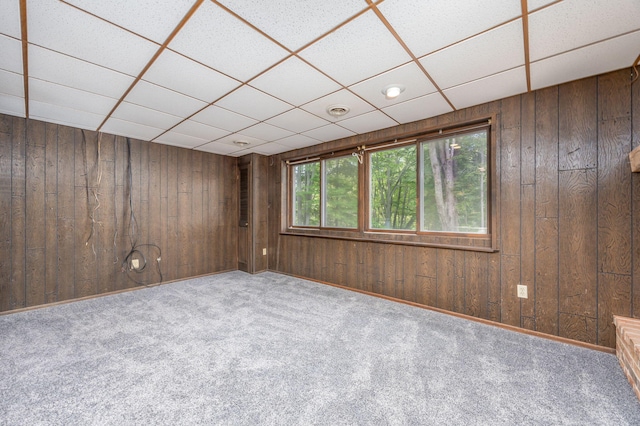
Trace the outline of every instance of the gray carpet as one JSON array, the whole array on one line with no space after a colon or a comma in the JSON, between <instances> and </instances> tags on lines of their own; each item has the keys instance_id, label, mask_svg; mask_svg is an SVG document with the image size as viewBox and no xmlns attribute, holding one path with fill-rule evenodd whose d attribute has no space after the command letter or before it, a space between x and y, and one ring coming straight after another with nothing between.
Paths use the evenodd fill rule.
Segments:
<instances>
[{"instance_id":1,"label":"gray carpet","mask_svg":"<svg viewBox=\"0 0 640 426\"><path fill-rule=\"evenodd\" d=\"M0 317L0 425L186 425L199 424L232 425L554 425L640 425L640 405L613 355L563 344L274 273L250 275L238 271Z\"/></svg>"}]
</instances>

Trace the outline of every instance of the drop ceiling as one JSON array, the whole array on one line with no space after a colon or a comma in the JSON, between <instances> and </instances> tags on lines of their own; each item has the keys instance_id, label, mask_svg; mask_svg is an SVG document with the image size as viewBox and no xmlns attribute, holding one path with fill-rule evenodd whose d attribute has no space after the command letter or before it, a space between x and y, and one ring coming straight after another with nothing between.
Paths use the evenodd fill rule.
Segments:
<instances>
[{"instance_id":1,"label":"drop ceiling","mask_svg":"<svg viewBox=\"0 0 640 426\"><path fill-rule=\"evenodd\" d=\"M300 0L136 0L0 0L0 112L7 114L236 157L252 152L269 155L443 114L450 111L633 65L640 54L640 0L324 0L320 1ZM392 83L406 88L396 99L386 99L381 90ZM335 118L326 112L330 105L348 106L350 113ZM234 141L246 141L249 145L237 146Z\"/></svg>"}]
</instances>

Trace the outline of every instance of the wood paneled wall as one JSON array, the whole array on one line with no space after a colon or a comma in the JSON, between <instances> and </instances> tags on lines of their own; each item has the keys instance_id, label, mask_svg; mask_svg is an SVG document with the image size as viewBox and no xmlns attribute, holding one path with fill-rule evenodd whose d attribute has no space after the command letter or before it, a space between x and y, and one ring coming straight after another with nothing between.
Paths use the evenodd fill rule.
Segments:
<instances>
[{"instance_id":1,"label":"wood paneled wall","mask_svg":"<svg viewBox=\"0 0 640 426\"><path fill-rule=\"evenodd\" d=\"M500 123L497 138L497 170L499 178L497 201L499 253L490 253L287 235L281 235L281 156L276 157L269 170L270 207L269 240L274 246L269 255L269 269L347 286L554 335L610 347L615 346L615 332L612 322L612 314L640 317L640 174L631 174L627 153L640 144L640 81L631 86L631 71L626 69L620 71L548 88L444 115L436 118L304 149L289 155L311 155L314 151L354 146L384 137L392 140L397 135L452 122L461 122L496 113ZM528 286L528 299L517 299L516 286L521 283Z\"/></svg>"},{"instance_id":2,"label":"wood paneled wall","mask_svg":"<svg viewBox=\"0 0 640 426\"><path fill-rule=\"evenodd\" d=\"M131 248L130 236L137 235L138 244L157 244L162 250L160 265L164 281L237 268L237 204L236 159L131 139L131 202L137 223L137 232L130 227L127 140L121 137L82 131L74 128L4 115L0 115L0 312L130 288L138 285L121 272L122 261ZM156 284L160 280L155 267L156 252L149 248L140 248L150 258L143 274L129 273L139 282Z\"/></svg>"}]
</instances>

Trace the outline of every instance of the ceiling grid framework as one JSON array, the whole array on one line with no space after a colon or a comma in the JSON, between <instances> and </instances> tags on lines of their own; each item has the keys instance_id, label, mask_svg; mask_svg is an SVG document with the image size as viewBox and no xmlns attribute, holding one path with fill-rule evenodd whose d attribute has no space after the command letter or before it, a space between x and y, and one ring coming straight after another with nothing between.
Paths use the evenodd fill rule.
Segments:
<instances>
[{"instance_id":1,"label":"ceiling grid framework","mask_svg":"<svg viewBox=\"0 0 640 426\"><path fill-rule=\"evenodd\" d=\"M329 0L318 1L274 0L266 3L253 0L113 0L104 3L90 0L0 0L0 112L8 114L235 157L249 153L270 155L443 114L447 112L634 65L640 53L640 2L636 0ZM344 116L330 116L326 110L332 105L346 106L350 111ZM382 90L393 84L403 86L401 94L388 99ZM236 140L250 143L238 147Z\"/></svg>"}]
</instances>

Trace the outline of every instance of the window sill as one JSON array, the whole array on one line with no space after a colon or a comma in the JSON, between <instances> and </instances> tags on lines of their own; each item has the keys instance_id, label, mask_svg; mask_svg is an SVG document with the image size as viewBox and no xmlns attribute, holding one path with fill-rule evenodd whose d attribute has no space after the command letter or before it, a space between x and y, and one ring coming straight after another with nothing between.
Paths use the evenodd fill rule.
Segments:
<instances>
[{"instance_id":1,"label":"window sill","mask_svg":"<svg viewBox=\"0 0 640 426\"><path fill-rule=\"evenodd\" d=\"M484 252L492 253L500 251L497 248L491 247L492 241L491 235L473 236L437 235L433 234L427 235L379 232L365 232L353 230L337 230L290 228L280 232L281 235L308 237L353 241L391 244L411 246L428 247L458 250Z\"/></svg>"}]
</instances>

